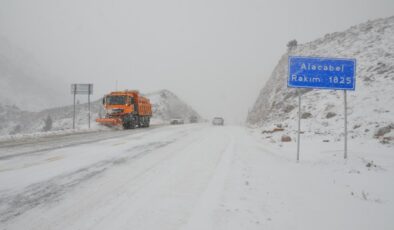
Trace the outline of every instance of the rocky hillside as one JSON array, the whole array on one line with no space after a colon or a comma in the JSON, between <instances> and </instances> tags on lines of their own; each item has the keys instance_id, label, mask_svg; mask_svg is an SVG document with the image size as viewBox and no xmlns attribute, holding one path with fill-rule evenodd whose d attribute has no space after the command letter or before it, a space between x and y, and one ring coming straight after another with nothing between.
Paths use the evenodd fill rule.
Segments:
<instances>
[{"instance_id":1,"label":"rocky hillside","mask_svg":"<svg viewBox=\"0 0 394 230\"><path fill-rule=\"evenodd\" d=\"M73 106L69 106L47 109L37 112L23 111L16 106L2 105L0 103L0 135L10 135L45 131L49 127L46 127L46 121L49 116L53 123L48 131L53 131L66 130L72 128ZM175 117L182 118L187 122L191 116L195 116L200 120L200 116L189 106L182 101L174 94L166 89L146 95L150 98L153 105L153 123L168 123L170 119ZM79 129L88 127L88 106L86 103L76 105L76 127ZM98 128L98 125L93 121L98 117L104 115L104 111L100 100L91 103L91 128Z\"/></svg>"},{"instance_id":2,"label":"rocky hillside","mask_svg":"<svg viewBox=\"0 0 394 230\"><path fill-rule=\"evenodd\" d=\"M392 139L394 131L390 131L394 128L394 17L367 22L350 28L346 31L328 34L321 38L311 42L293 47L283 55L266 84L261 91L253 108L248 115L247 122L252 126L268 129L276 125L284 127L289 132L296 130L297 124L298 101L296 89L287 88L288 55L352 58L357 58L357 68L356 91L348 91L348 118L351 138L362 136ZM336 140L340 140L343 127L343 114L344 108L342 91L318 90L308 90L304 89L300 91L302 95L302 128L306 135L324 135L329 136Z\"/></svg>"}]
</instances>

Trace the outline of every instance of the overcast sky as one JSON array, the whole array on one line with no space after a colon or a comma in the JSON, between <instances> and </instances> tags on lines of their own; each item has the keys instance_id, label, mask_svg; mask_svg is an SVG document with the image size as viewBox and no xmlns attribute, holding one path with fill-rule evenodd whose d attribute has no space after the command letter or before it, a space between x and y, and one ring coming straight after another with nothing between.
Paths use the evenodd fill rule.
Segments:
<instances>
[{"instance_id":1,"label":"overcast sky","mask_svg":"<svg viewBox=\"0 0 394 230\"><path fill-rule=\"evenodd\" d=\"M297 39L301 44L323 36L327 33L345 30L351 26L365 21L394 15L394 0L211 0L111 0L66 0L62 1L50 0L0 0L0 36L6 39L32 56L52 79L59 79L59 88L64 90L65 97L69 97L69 83L94 83L94 99L114 89L117 81L120 89L138 89L142 92L170 89L205 117L222 116L232 121L244 121L258 94L280 57L286 50L286 43L292 39Z\"/></svg>"}]
</instances>

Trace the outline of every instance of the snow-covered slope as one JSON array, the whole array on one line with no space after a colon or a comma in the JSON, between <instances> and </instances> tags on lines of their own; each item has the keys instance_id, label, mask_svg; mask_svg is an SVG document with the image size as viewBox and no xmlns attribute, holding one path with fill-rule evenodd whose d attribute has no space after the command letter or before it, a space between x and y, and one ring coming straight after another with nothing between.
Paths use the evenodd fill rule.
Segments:
<instances>
[{"instance_id":1,"label":"snow-covered slope","mask_svg":"<svg viewBox=\"0 0 394 230\"><path fill-rule=\"evenodd\" d=\"M50 130L54 131L65 130L72 128L73 116L73 106L68 106L46 109L39 112L35 112L23 111L16 106L2 105L0 103L0 135L11 135L15 134L39 132L43 131L45 124L45 120L49 115L52 120L52 126ZM166 123L172 118L177 117L184 118L186 122L188 121L191 116L195 116L200 120L200 116L189 106L182 101L174 94L166 89L146 95L150 98L153 105L153 118L152 123ZM86 103L76 105L76 127L79 129L84 129L88 127L88 105ZM105 113L101 104L101 100L91 102L91 128L98 128L98 125L94 121L97 117L101 116Z\"/></svg>"},{"instance_id":2,"label":"snow-covered slope","mask_svg":"<svg viewBox=\"0 0 394 230\"><path fill-rule=\"evenodd\" d=\"M15 134L21 132L22 126L21 124L27 123L29 119L30 116L35 113L20 110L19 108L15 106L5 105L0 104L0 135L9 134Z\"/></svg>"},{"instance_id":3,"label":"snow-covered slope","mask_svg":"<svg viewBox=\"0 0 394 230\"><path fill-rule=\"evenodd\" d=\"M296 130L297 124L298 100L296 90L287 88L287 79L288 55L331 57L345 57L357 59L357 73L356 88L354 92L348 90L348 119L351 138L363 136L368 138L373 137L380 132L387 132L385 136L392 140L393 132L389 132L394 126L394 17L365 22L345 31L325 35L323 38L295 47L283 55L263 89L248 116L247 120L249 124L266 129L271 128L276 124L281 124L287 131ZM302 115L304 119L302 123L302 129L306 135L328 135L335 140L340 140L343 127L344 104L342 91L316 90L304 90L302 92Z\"/></svg>"},{"instance_id":4,"label":"snow-covered slope","mask_svg":"<svg viewBox=\"0 0 394 230\"><path fill-rule=\"evenodd\" d=\"M0 113L1 117L0 122L0 135L8 135L38 132L44 131L45 121L48 116L52 119L52 124L51 131L55 131L64 130L72 128L73 106L69 106L47 109L37 112L22 111L18 107L14 106L0 105ZM88 125L88 108L87 104L76 105L76 124L77 128L86 128ZM103 113L100 102L96 101L91 104L91 111L92 121L91 123L94 128L95 125L94 120L100 112Z\"/></svg>"},{"instance_id":5,"label":"snow-covered slope","mask_svg":"<svg viewBox=\"0 0 394 230\"><path fill-rule=\"evenodd\" d=\"M162 121L167 122L174 118L180 118L185 120L187 123L193 115L197 120L201 120L201 116L190 106L188 105L180 99L173 93L167 90L163 90L145 95L150 99L153 106L153 119Z\"/></svg>"}]
</instances>

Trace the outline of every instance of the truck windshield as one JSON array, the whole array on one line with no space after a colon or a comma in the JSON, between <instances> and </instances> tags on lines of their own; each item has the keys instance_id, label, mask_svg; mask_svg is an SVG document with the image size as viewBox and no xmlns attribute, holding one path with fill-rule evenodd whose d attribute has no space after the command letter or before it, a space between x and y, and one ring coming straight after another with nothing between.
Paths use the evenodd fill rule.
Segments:
<instances>
[{"instance_id":1,"label":"truck windshield","mask_svg":"<svg viewBox=\"0 0 394 230\"><path fill-rule=\"evenodd\" d=\"M113 105L121 105L126 104L126 97L124 96L108 96L106 99L106 104Z\"/></svg>"}]
</instances>

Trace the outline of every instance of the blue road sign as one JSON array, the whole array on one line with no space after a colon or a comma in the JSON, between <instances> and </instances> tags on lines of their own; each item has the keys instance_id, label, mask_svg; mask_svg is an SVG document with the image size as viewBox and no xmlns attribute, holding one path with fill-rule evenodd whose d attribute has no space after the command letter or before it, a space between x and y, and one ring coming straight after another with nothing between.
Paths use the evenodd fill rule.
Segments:
<instances>
[{"instance_id":1,"label":"blue road sign","mask_svg":"<svg viewBox=\"0 0 394 230\"><path fill-rule=\"evenodd\" d=\"M301 88L315 88L322 89L345 90L355 90L355 83L356 59L323 58L315 57L305 57L289 56L289 66L288 87Z\"/></svg>"}]
</instances>

